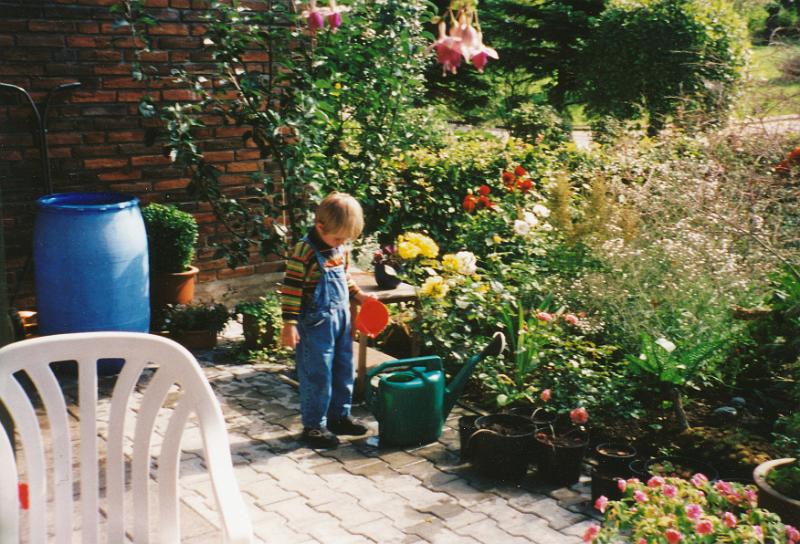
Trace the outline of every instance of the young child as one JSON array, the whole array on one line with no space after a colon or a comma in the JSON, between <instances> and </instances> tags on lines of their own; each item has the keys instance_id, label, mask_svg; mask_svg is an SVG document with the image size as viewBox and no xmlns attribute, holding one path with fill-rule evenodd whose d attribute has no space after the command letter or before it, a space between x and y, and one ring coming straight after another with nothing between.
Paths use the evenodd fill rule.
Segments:
<instances>
[{"instance_id":1,"label":"young child","mask_svg":"<svg viewBox=\"0 0 800 544\"><path fill-rule=\"evenodd\" d=\"M284 324L281 336L282 345L296 349L296 363L300 386L301 415L304 428L302 439L310 446L316 448L334 448L340 443L336 435L364 435L368 429L350 416L354 376L350 308L350 297L362 302L367 297L355 284L349 274L349 253L342 245L358 237L363 229L363 212L358 202L348 194L332 192L317 207L314 226L294 248L287 261L285 278L282 290L282 309Z\"/></svg>"}]
</instances>

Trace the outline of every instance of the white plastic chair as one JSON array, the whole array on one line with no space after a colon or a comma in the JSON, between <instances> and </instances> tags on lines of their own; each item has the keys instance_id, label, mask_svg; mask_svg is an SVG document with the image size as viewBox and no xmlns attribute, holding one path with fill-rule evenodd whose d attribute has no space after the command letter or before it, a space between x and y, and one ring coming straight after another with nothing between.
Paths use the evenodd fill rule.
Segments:
<instances>
[{"instance_id":1,"label":"white plastic chair","mask_svg":"<svg viewBox=\"0 0 800 544\"><path fill-rule=\"evenodd\" d=\"M181 438L190 414L196 414L213 493L220 516L223 542L251 543L252 526L234 474L224 419L219 405L210 386L192 354L171 340L143 333L97 332L57 335L18 342L0 349L0 397L15 422L29 495L28 529L31 543L47 542L49 520L57 543L69 543L73 537L73 464L72 440L79 439L80 465L74 469L80 481L80 525L83 544L94 543L100 539L101 505L106 514L107 542L117 544L131 537L134 543L149 543L154 526L157 530L157 542L180 542L178 479L181 453ZM20 541L20 508L17 494L19 471L12 446L5 432L0 432L0 543ZM105 500L101 502L97 420L106 410L98 410L97 359L121 358L126 360L117 379L110 402L105 465ZM153 432L159 412L174 384L180 388L180 397L171 414L158 455L154 455L157 465L158 524L151 513L149 488L154 484L150 472ZM79 437L71 437L67 401L49 363L70 360L78 361L79 424ZM37 389L50 431L43 435L36 408L13 373L24 370ZM134 393L143 369L149 365L158 368L144 390L137 408L132 409ZM125 431L133 420L132 455L125 454ZM133 500L126 500L126 457L130 457L130 490ZM126 515L134 521L126 530ZM48 472L47 458L52 456L52 466Z\"/></svg>"}]
</instances>

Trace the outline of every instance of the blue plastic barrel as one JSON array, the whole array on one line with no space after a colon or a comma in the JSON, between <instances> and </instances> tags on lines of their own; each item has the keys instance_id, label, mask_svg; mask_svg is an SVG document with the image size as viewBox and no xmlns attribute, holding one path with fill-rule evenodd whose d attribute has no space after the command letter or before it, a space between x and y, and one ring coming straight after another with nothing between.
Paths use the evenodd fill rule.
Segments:
<instances>
[{"instance_id":1,"label":"blue plastic barrel","mask_svg":"<svg viewBox=\"0 0 800 544\"><path fill-rule=\"evenodd\" d=\"M75 332L102 331L123 331L148 332L150 323L149 292L149 268L146 233L138 198L121 192L54 194L39 198L34 237L34 259L39 333L44 335Z\"/></svg>"}]
</instances>

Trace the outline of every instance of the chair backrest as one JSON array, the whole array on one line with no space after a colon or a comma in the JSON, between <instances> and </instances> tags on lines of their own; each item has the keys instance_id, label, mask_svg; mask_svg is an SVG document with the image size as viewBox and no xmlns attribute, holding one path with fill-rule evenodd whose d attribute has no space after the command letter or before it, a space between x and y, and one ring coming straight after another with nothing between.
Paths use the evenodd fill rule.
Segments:
<instances>
[{"instance_id":1,"label":"chair backrest","mask_svg":"<svg viewBox=\"0 0 800 544\"><path fill-rule=\"evenodd\" d=\"M17 452L5 432L0 432L0 542L19 542L21 513L17 494L20 473L28 487L29 505L26 522L30 543L45 543L49 532L55 532L55 542L71 543L75 529L73 509L79 507L81 540L84 544L99 542L102 508L108 543L125 543L126 535L136 543L150 542L152 528L157 527L157 542L180 542L178 479L181 455L181 439L191 414L195 414L202 442L204 458L216 502L224 542L241 543L252 541L252 526L234 475L225 423L219 404L196 359L184 348L171 340L143 333L99 332L57 335L18 342L0 349L0 399L14 422L18 438ZM98 402L98 359L125 359L109 402ZM77 360L78 408L66 397L50 363ZM154 519L150 489L157 486L158 520ZM80 483L80 505L75 504L73 481L77 475ZM105 459L99 454L100 432L105 431ZM149 381L140 379L147 367L156 369ZM151 455L158 469L155 478L151 478ZM79 445L79 465L73 454L73 442ZM164 427L163 438L154 435L154 429ZM126 483L126 463L130 465L130 476ZM98 421L107 421L107 428L98 427ZM32 400L31 385L36 387ZM169 408L163 407L169 396Z\"/></svg>"}]
</instances>

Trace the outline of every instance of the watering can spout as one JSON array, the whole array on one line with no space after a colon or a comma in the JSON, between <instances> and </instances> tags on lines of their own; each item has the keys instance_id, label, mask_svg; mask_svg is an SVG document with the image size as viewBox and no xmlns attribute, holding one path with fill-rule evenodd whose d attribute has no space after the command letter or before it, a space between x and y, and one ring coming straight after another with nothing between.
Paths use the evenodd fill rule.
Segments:
<instances>
[{"instance_id":1,"label":"watering can spout","mask_svg":"<svg viewBox=\"0 0 800 544\"><path fill-rule=\"evenodd\" d=\"M443 406L443 411L442 420L446 418L454 406L462 392L470 376L479 362L489 356L496 356L503 352L506 344L504 335L500 332L496 332L493 337L492 341L485 347L481 353L473 356L466 362L458 373L451 381L446 388Z\"/></svg>"}]
</instances>

